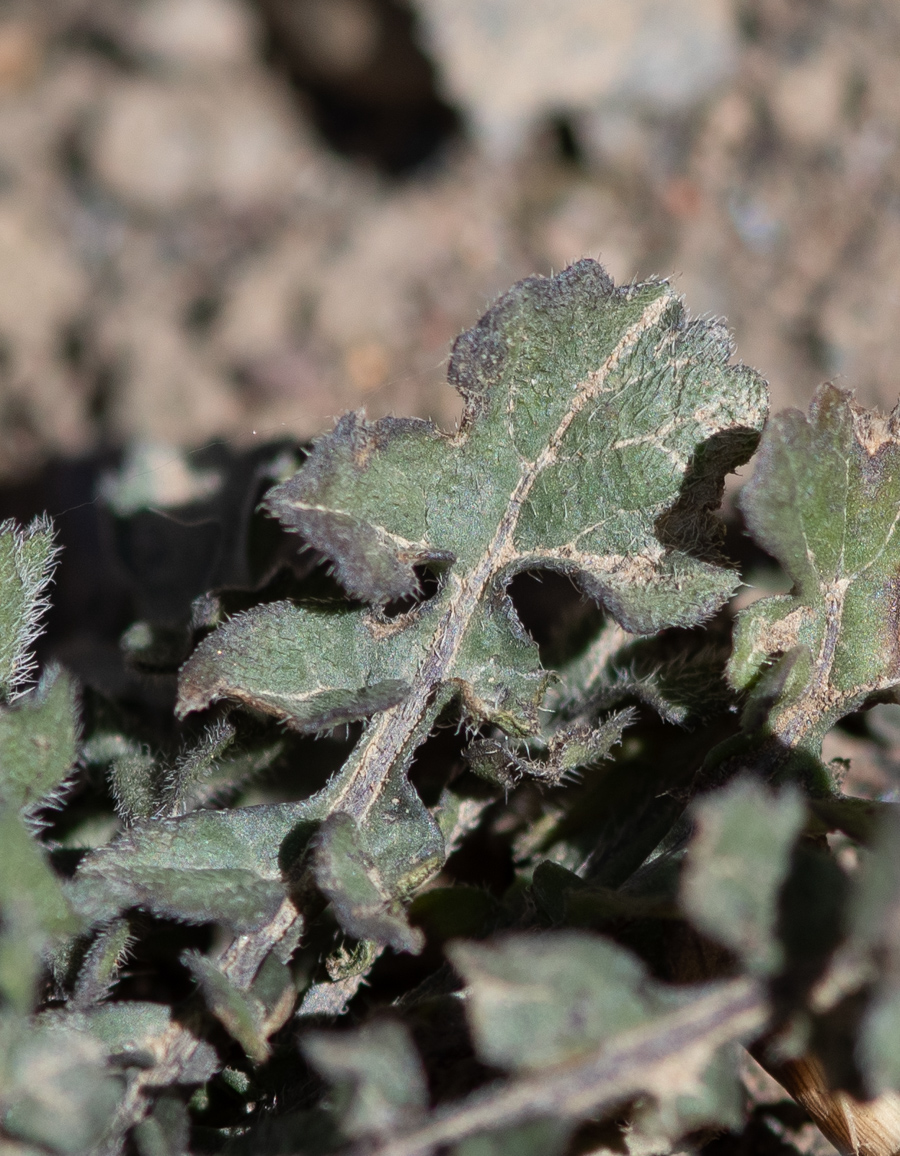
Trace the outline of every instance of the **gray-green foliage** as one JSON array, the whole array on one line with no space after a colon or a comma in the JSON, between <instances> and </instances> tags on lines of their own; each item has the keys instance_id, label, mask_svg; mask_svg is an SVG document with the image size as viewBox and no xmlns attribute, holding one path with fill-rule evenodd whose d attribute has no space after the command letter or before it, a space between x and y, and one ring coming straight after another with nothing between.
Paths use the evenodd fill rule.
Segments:
<instances>
[{"instance_id":1,"label":"gray-green foliage","mask_svg":"<svg viewBox=\"0 0 900 1156\"><path fill-rule=\"evenodd\" d=\"M424 1072L408 1034L398 1022L374 1021L351 1034L311 1033L304 1038L303 1050L312 1063L334 1086L334 1110L339 1119L341 1130L349 1137L388 1134L397 1127L414 1122L425 1110L428 1098Z\"/></svg>"},{"instance_id":2,"label":"gray-green foliage","mask_svg":"<svg viewBox=\"0 0 900 1156\"><path fill-rule=\"evenodd\" d=\"M896 803L844 798L820 761L823 735L842 716L893 696L898 675L896 526L900 507L900 417L882 419L826 386L806 416L792 411L771 420L741 505L754 540L786 569L795 589L742 610L733 644L725 602L739 582L715 518L725 474L751 455L766 415L765 385L755 372L731 362L731 342L720 323L693 321L665 281L615 288L596 262L583 261L556 277L520 282L455 344L448 375L466 403L459 430L447 434L428 422L347 415L303 457L296 446L178 457L175 480L148 476L154 455L135 453L100 485L108 532L135 602L116 677L87 671L85 688L51 663L38 679L33 650L56 552L49 522L0 526L0 1151L17 1156L160 1156L164 1153L542 1156L584 1151L664 1154L703 1130L743 1127L742 1045L773 1068L811 1048L811 1069L856 1094L900 1093L900 875ZM537 570L552 591L528 617L519 575ZM809 1100L819 1122L853 1109L822 1087ZM889 1116L877 1116L887 1155L900 1147ZM790 1126L779 1122L777 1144L790 1151Z\"/></svg>"},{"instance_id":3,"label":"gray-green foliage","mask_svg":"<svg viewBox=\"0 0 900 1156\"><path fill-rule=\"evenodd\" d=\"M736 953L752 974L771 974L778 971L785 961L776 934L779 892L789 873L791 852L804 823L804 809L799 793L789 788L775 795L753 780L739 779L723 790L698 802L693 811L696 829L682 876L681 898L685 911L698 928Z\"/></svg>"},{"instance_id":4,"label":"gray-green foliage","mask_svg":"<svg viewBox=\"0 0 900 1156\"><path fill-rule=\"evenodd\" d=\"M729 675L736 687L756 687L746 710L754 725L763 725L782 745L819 754L823 737L837 719L859 708L872 695L892 689L900 680L895 602L900 539L897 533L897 509L900 504L900 413L887 418L863 409L846 393L828 384L819 390L807 416L793 409L772 418L764 436L753 481L744 489L741 504L756 541L781 562L795 586L790 594L762 599L740 614Z\"/></svg>"}]
</instances>

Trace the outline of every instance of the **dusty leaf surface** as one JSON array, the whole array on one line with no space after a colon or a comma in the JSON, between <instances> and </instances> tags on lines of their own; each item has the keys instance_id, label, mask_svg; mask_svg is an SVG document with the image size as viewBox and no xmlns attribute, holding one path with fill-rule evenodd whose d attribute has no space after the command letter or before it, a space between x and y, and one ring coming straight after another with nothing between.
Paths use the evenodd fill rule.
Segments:
<instances>
[{"instance_id":1,"label":"dusty leaf surface","mask_svg":"<svg viewBox=\"0 0 900 1156\"><path fill-rule=\"evenodd\" d=\"M762 599L741 613L729 673L733 685L743 688L757 685L753 701L759 701L766 726L784 746L819 754L823 737L839 718L859 708L873 694L900 683L897 606L900 539L897 530L900 502L900 420L896 412L888 418L858 406L850 395L828 384L818 391L807 415L791 409L773 418L763 436L754 478L743 492L741 504L753 537L782 564L795 586L789 594Z\"/></svg>"},{"instance_id":2,"label":"dusty leaf surface","mask_svg":"<svg viewBox=\"0 0 900 1156\"><path fill-rule=\"evenodd\" d=\"M736 585L736 573L718 564L714 518L724 474L750 455L765 414L765 383L750 369L730 366L731 343L720 325L687 319L682 303L665 282L615 287L599 265L586 259L552 279L528 278L504 295L477 325L457 339L448 376L467 404L460 430L451 437L427 422L387 418L370 425L361 413L345 415L294 476L267 493L265 509L325 555L350 596L370 606L336 612L279 602L262 606L225 624L203 641L181 671L179 709L183 715L225 697L274 715L303 731L321 730L351 719L373 716L346 767L302 812L312 819L343 812L355 822L354 855L375 865L365 885L353 870L354 887L325 887L347 930L371 914L371 896L407 894L442 862L443 846L438 828L405 778L413 756L445 704L456 698L466 718L518 739L536 736L548 675L505 590L520 570L549 569L567 574L629 631L652 632L670 624L695 625L716 610ZM399 615L384 615L382 606L419 591L418 566L433 570L439 580L435 595ZM567 770L572 759L559 751L558 766ZM342 875L331 857L329 882Z\"/></svg>"}]
</instances>

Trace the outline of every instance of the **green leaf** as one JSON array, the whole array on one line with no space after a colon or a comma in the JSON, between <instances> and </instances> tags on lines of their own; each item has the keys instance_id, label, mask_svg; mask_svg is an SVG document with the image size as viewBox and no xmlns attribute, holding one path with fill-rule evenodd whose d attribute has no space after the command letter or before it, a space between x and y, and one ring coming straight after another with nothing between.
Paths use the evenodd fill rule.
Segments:
<instances>
[{"instance_id":1,"label":"green leaf","mask_svg":"<svg viewBox=\"0 0 900 1156\"><path fill-rule=\"evenodd\" d=\"M343 1134L351 1138L383 1134L414 1121L427 1105L427 1088L419 1057L404 1027L397 1022L384 1020L371 1022L351 1032L333 1033L309 1033L302 1038L302 1049L308 1060L334 1087L334 1110Z\"/></svg>"},{"instance_id":2,"label":"green leaf","mask_svg":"<svg viewBox=\"0 0 900 1156\"><path fill-rule=\"evenodd\" d=\"M78 930L79 925L64 898L61 887L39 845L26 829L17 812L0 802L0 958L0 993L22 1012L30 1011L43 957L50 947Z\"/></svg>"},{"instance_id":3,"label":"green leaf","mask_svg":"<svg viewBox=\"0 0 900 1156\"><path fill-rule=\"evenodd\" d=\"M758 687L748 707L750 726L763 726L781 747L819 756L823 737L839 718L859 708L870 696L900 684L900 657L896 619L897 573L900 568L900 535L896 534L900 488L900 414L887 419L856 404L850 395L829 384L819 389L807 415L791 409L771 419L762 440L754 476L739 500L754 539L780 562L795 585L791 593L762 599L740 613L729 674L734 687ZM779 662L768 681L759 677L768 663Z\"/></svg>"},{"instance_id":4,"label":"green leaf","mask_svg":"<svg viewBox=\"0 0 900 1156\"><path fill-rule=\"evenodd\" d=\"M156 1101L150 1114L135 1127L134 1138L140 1156L180 1156L189 1152L190 1122L186 1108L181 1098L173 1094L164 1094Z\"/></svg>"},{"instance_id":5,"label":"green leaf","mask_svg":"<svg viewBox=\"0 0 900 1156\"><path fill-rule=\"evenodd\" d=\"M599 265L584 260L553 279L530 278L512 289L455 347L449 377L468 404L460 433L449 439L427 423L388 419L370 427L356 415L345 416L332 434L320 441L302 471L267 495L266 508L332 559L351 596L378 604L416 591L415 563L448 563L451 588L478 568L478 586L524 569L549 568L572 574L632 629L651 630L680 616L693 623L720 600L732 577L698 563L682 551L664 549L657 534L656 519L676 507L685 479L708 500L723 473L751 452L765 410L764 385L751 371L726 367L731 345L724 331L706 322L687 322L680 302L664 282L615 288ZM693 531L701 531L706 513L700 500L691 511Z\"/></svg>"},{"instance_id":6,"label":"green leaf","mask_svg":"<svg viewBox=\"0 0 900 1156\"><path fill-rule=\"evenodd\" d=\"M3 1046L0 1058L0 1123L7 1134L64 1156L85 1156L94 1151L109 1126L123 1093L121 1081L106 1069L102 1050L98 1042L84 1033L65 1030L57 1027L25 1028L24 1024L18 1031L1 1032Z\"/></svg>"},{"instance_id":7,"label":"green leaf","mask_svg":"<svg viewBox=\"0 0 900 1156\"><path fill-rule=\"evenodd\" d=\"M34 519L24 531L11 519L0 524L0 699L9 700L30 677L34 669L34 659L30 649L40 631L40 620L48 606L47 592L58 551L53 542L53 529L47 516Z\"/></svg>"},{"instance_id":8,"label":"green leaf","mask_svg":"<svg viewBox=\"0 0 900 1156\"><path fill-rule=\"evenodd\" d=\"M382 878L376 863L366 847L363 835L350 815L341 812L331 814L322 825L316 840L315 855L315 874L318 887L331 902L342 928L354 938L388 944L397 950L418 953L424 944L424 937L421 932L409 926L401 905L392 897L391 889Z\"/></svg>"},{"instance_id":9,"label":"green leaf","mask_svg":"<svg viewBox=\"0 0 900 1156\"><path fill-rule=\"evenodd\" d=\"M547 568L568 575L630 631L648 632L672 624L693 625L712 614L736 586L737 575L717 563L715 518L724 474L750 456L765 414L765 385L753 371L728 365L731 343L721 325L687 319L681 301L662 281L616 288L598 264L584 260L553 279L531 278L514 287L455 347L448 376L467 404L458 434L447 436L427 422L387 418L370 425L361 414L348 414L315 447L299 473L267 493L263 507L325 555L349 594L373 606L324 609L272 603L233 618L203 641L181 671L178 709L181 715L226 697L310 732L374 714L349 762L322 795L323 811L348 814L383 880L395 875L402 890L427 877L442 859L440 832L405 784L414 753L451 699L472 723L493 725L512 738L540 738L539 710L550 679L506 592L518 572ZM378 608L419 590L416 565L437 572L440 586L433 597L392 618Z\"/></svg>"},{"instance_id":10,"label":"green leaf","mask_svg":"<svg viewBox=\"0 0 900 1156\"><path fill-rule=\"evenodd\" d=\"M116 810L126 825L144 819L148 819L157 812L159 804L159 783L160 771L155 757L146 749L130 751L113 760L108 771L108 781L116 803Z\"/></svg>"},{"instance_id":11,"label":"green leaf","mask_svg":"<svg viewBox=\"0 0 900 1156\"><path fill-rule=\"evenodd\" d=\"M70 773L76 758L76 713L74 684L67 675L51 666L34 690L20 697L14 707L0 707L0 794L8 803L25 811L53 801L57 790Z\"/></svg>"},{"instance_id":12,"label":"green leaf","mask_svg":"<svg viewBox=\"0 0 900 1156\"><path fill-rule=\"evenodd\" d=\"M778 971L784 962L784 953L776 935L779 896L790 869L792 851L805 822L805 809L799 792L787 788L775 795L754 779L741 779L696 803L691 811L696 825L681 880L681 902L688 916L701 932L734 951L753 974L770 975Z\"/></svg>"},{"instance_id":13,"label":"green leaf","mask_svg":"<svg viewBox=\"0 0 900 1156\"><path fill-rule=\"evenodd\" d=\"M892 809L883 812L878 822L871 852L863 861L854 879L854 886L847 905L849 937L835 960L834 971L843 982L841 986L851 991L875 980L870 1001L861 1025L857 1055L869 1089L874 1095L887 1090L900 1091L900 912L900 816Z\"/></svg>"},{"instance_id":14,"label":"green leaf","mask_svg":"<svg viewBox=\"0 0 900 1156\"><path fill-rule=\"evenodd\" d=\"M900 1091L900 985L891 983L882 985L864 1019L860 1030L859 1058L866 1074L868 1087L876 1094L888 1091Z\"/></svg>"},{"instance_id":15,"label":"green leaf","mask_svg":"<svg viewBox=\"0 0 900 1156\"><path fill-rule=\"evenodd\" d=\"M725 1113L725 1102L712 1069L714 1058L723 1059L728 1044L749 1042L760 1034L768 1020L767 1001L759 984L744 979L682 991L679 1001L669 1001L669 1008L634 1027L607 1037L600 1046L560 1062L480 1089L461 1101L439 1106L426 1120L403 1131L395 1143L386 1143L381 1150L402 1152L406 1156L425 1156L439 1148L491 1132L498 1134L498 1150L504 1152L502 1136L507 1130L538 1122L600 1120L629 1103L648 1097L665 1104L671 1121L671 1104L678 1111L680 1102L688 1128L696 1117ZM525 956L536 937L518 936ZM577 1035L579 1024L571 1021L570 1030ZM562 951L558 960L565 975ZM650 1147L655 1152L668 1145ZM584 1004L573 1010L580 1015Z\"/></svg>"},{"instance_id":16,"label":"green leaf","mask_svg":"<svg viewBox=\"0 0 900 1156\"><path fill-rule=\"evenodd\" d=\"M233 745L237 733L234 724L227 719L220 719L205 731L199 742L180 757L166 774L164 798L162 805L168 814L178 814L190 809L192 799L205 793L204 787L208 788L218 777L224 755ZM269 744L270 752L273 744Z\"/></svg>"},{"instance_id":17,"label":"green leaf","mask_svg":"<svg viewBox=\"0 0 900 1156\"><path fill-rule=\"evenodd\" d=\"M607 940L584 932L562 931L551 933L515 934L488 944L458 943L448 946L448 956L468 986L467 1008L478 1054L488 1063L509 1070L537 1070L584 1055L619 1033L635 1027L674 1004L672 992L653 982L636 956Z\"/></svg>"},{"instance_id":18,"label":"green leaf","mask_svg":"<svg viewBox=\"0 0 900 1156\"><path fill-rule=\"evenodd\" d=\"M95 851L81 863L69 893L76 910L95 923L104 922L130 906L141 906L154 913L193 922L221 922L240 932L261 928L276 913L285 895L279 856L283 842L302 818L302 805L282 804L214 812L197 812L183 817L142 822L122 833L116 841Z\"/></svg>"},{"instance_id":19,"label":"green leaf","mask_svg":"<svg viewBox=\"0 0 900 1156\"><path fill-rule=\"evenodd\" d=\"M103 1045L106 1056L119 1067L151 1070L159 1062L165 1068L165 1049L176 1025L170 1008L166 1004L126 1000L103 1003L87 1010L65 1013L62 1024L90 1034ZM183 1062L178 1069L165 1072L162 1083L202 1083L222 1067L215 1050L207 1041L191 1037L191 1055L181 1057Z\"/></svg>"},{"instance_id":20,"label":"green leaf","mask_svg":"<svg viewBox=\"0 0 900 1156\"><path fill-rule=\"evenodd\" d=\"M397 704L408 694L409 686L397 674L410 671L410 649L398 638L399 646L380 646L362 616L324 608L302 608L276 601L235 616L201 642L181 672L179 714L183 715L225 697L282 719L303 733L314 733L362 718Z\"/></svg>"},{"instance_id":21,"label":"green leaf","mask_svg":"<svg viewBox=\"0 0 900 1156\"><path fill-rule=\"evenodd\" d=\"M477 740L470 744L464 753L471 769L483 778L508 788L513 786L526 775L551 784L558 784L577 770L594 765L609 756L611 749L620 742L623 731L635 718L634 712L625 710L617 713L595 728L581 722L561 728L553 734L547 745L545 758L538 760L514 751L507 740L490 738Z\"/></svg>"},{"instance_id":22,"label":"green leaf","mask_svg":"<svg viewBox=\"0 0 900 1156\"><path fill-rule=\"evenodd\" d=\"M266 1010L262 1002L253 994L238 988L221 970L214 962L195 951L183 953L182 960L198 982L208 1008L239 1043L251 1059L258 1063L266 1062L270 1053L266 1029Z\"/></svg>"},{"instance_id":23,"label":"green leaf","mask_svg":"<svg viewBox=\"0 0 900 1156\"><path fill-rule=\"evenodd\" d=\"M73 1008L85 1008L105 998L116 981L121 966L133 942L128 921L124 919L117 919L101 930L84 955L71 1001Z\"/></svg>"}]
</instances>

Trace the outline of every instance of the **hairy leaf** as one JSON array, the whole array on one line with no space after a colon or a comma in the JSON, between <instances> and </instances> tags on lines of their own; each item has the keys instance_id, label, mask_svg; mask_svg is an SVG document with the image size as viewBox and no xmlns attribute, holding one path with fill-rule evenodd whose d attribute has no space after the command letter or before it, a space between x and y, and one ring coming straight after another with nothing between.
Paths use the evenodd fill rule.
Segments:
<instances>
[{"instance_id":1,"label":"hairy leaf","mask_svg":"<svg viewBox=\"0 0 900 1156\"><path fill-rule=\"evenodd\" d=\"M177 760L166 776L164 800L162 804L168 814L179 814L189 809L192 798L202 793L204 783L213 779L224 754L232 747L236 734L236 728L226 718L207 729L200 741Z\"/></svg>"},{"instance_id":2,"label":"hairy leaf","mask_svg":"<svg viewBox=\"0 0 900 1156\"><path fill-rule=\"evenodd\" d=\"M823 737L839 718L859 708L872 695L900 684L900 649L897 620L900 537L896 531L900 506L900 413L886 419L855 404L850 395L829 384L819 389L807 416L793 409L773 417L763 437L754 477L742 493L741 504L754 539L780 561L794 583L792 593L761 599L740 614L729 674L735 687L757 687L747 710L751 727L762 726L781 746L819 756ZM778 664L760 677L768 662Z\"/></svg>"},{"instance_id":3,"label":"hairy leaf","mask_svg":"<svg viewBox=\"0 0 900 1156\"><path fill-rule=\"evenodd\" d=\"M424 944L422 933L410 927L399 905L381 876L377 865L365 846L363 835L350 815L341 812L330 815L324 822L317 837L315 853L316 878L320 890L333 904L341 924L348 933L356 938L389 944L399 950L419 952Z\"/></svg>"},{"instance_id":4,"label":"hairy leaf","mask_svg":"<svg viewBox=\"0 0 900 1156\"><path fill-rule=\"evenodd\" d=\"M621 711L606 720L598 727L578 724L560 728L553 734L547 746L546 758L534 759L515 751L505 739L480 739L470 744L465 753L467 761L474 773L509 788L526 775L553 784L560 782L577 770L594 765L608 756L613 747L621 741L623 731L635 719L632 711Z\"/></svg>"},{"instance_id":5,"label":"hairy leaf","mask_svg":"<svg viewBox=\"0 0 900 1156\"><path fill-rule=\"evenodd\" d=\"M182 960L197 980L209 1009L244 1049L250 1058L261 1064L270 1056L266 1030L266 1010L262 1002L254 995L237 987L213 961L196 952L187 952L182 956Z\"/></svg>"},{"instance_id":6,"label":"hairy leaf","mask_svg":"<svg viewBox=\"0 0 900 1156\"><path fill-rule=\"evenodd\" d=\"M113 843L94 852L80 866L69 894L77 910L94 922L105 922L129 906L141 906L158 914L196 922L219 922L243 931L261 927L276 913L285 896L279 857L282 844L298 821L297 806L285 804L216 812L199 812L179 818L136 823Z\"/></svg>"},{"instance_id":7,"label":"hairy leaf","mask_svg":"<svg viewBox=\"0 0 900 1156\"><path fill-rule=\"evenodd\" d=\"M278 717L302 732L316 732L365 717L396 704L408 695L409 687L397 673L410 671L411 655L402 635L390 646L380 646L361 616L334 609L302 608L280 602L263 605L231 619L201 643L183 671L179 705L182 715L225 696Z\"/></svg>"},{"instance_id":8,"label":"hairy leaf","mask_svg":"<svg viewBox=\"0 0 900 1156\"><path fill-rule=\"evenodd\" d=\"M535 1070L576 1057L672 1006L673 994L652 981L640 961L633 955L609 941L587 933L563 931L552 934L521 934L487 944L457 943L448 947L449 958L468 984L468 1011L479 1054L492 1065L514 1070Z\"/></svg>"},{"instance_id":9,"label":"hairy leaf","mask_svg":"<svg viewBox=\"0 0 900 1156\"><path fill-rule=\"evenodd\" d=\"M55 668L50 668L34 690L20 697L13 707L0 707L0 794L8 803L26 811L53 800L54 793L67 777L76 759L76 721L73 683L69 677Z\"/></svg>"},{"instance_id":10,"label":"hairy leaf","mask_svg":"<svg viewBox=\"0 0 900 1156\"><path fill-rule=\"evenodd\" d=\"M775 795L753 779L741 779L697 803L692 810L696 826L682 877L681 900L688 915L700 930L738 954L751 973L772 975L783 963L783 952L776 936L779 892L789 873L792 850L804 824L805 810L799 793L788 788Z\"/></svg>"},{"instance_id":11,"label":"hairy leaf","mask_svg":"<svg viewBox=\"0 0 900 1156\"><path fill-rule=\"evenodd\" d=\"M18 691L34 670L34 664L31 647L40 630L40 620L48 605L47 591L57 555L53 542L53 533L49 518L36 518L24 531L10 519L0 524L0 699L7 700Z\"/></svg>"},{"instance_id":12,"label":"hairy leaf","mask_svg":"<svg viewBox=\"0 0 900 1156\"><path fill-rule=\"evenodd\" d=\"M231 620L203 641L180 673L179 710L183 714L224 697L272 714L303 730L319 730L352 719L375 715L343 771L322 794L323 811L348 814L393 897L433 871L443 858L440 831L405 782L413 755L448 702L456 698L468 720L494 725L511 737L540 737L538 711L549 680L535 645L518 621L506 588L516 573L540 567L569 575L630 631L653 631L671 623L694 624L709 616L736 586L736 575L716 563L714 518L723 476L750 454L765 413L765 385L751 370L728 366L731 344L721 326L687 320L681 302L662 281L615 289L599 265L584 260L553 279L530 278L515 287L455 346L449 377L467 403L461 427L451 438L427 422L346 415L318 444L299 472L265 496L265 509L325 554L349 594L374 608L329 610L270 603ZM419 590L418 565L439 574L438 592L404 614L389 618L379 607Z\"/></svg>"},{"instance_id":13,"label":"hairy leaf","mask_svg":"<svg viewBox=\"0 0 900 1156\"><path fill-rule=\"evenodd\" d=\"M349 1033L309 1033L303 1039L302 1048L309 1061L334 1085L335 1107L342 1131L350 1138L386 1133L412 1121L427 1106L427 1089L420 1061L408 1034L401 1024L391 1021L374 1021Z\"/></svg>"},{"instance_id":14,"label":"hairy leaf","mask_svg":"<svg viewBox=\"0 0 900 1156\"><path fill-rule=\"evenodd\" d=\"M30 1011L43 955L50 947L78 929L78 923L65 900L62 889L41 848L26 829L16 811L0 802L0 950L0 994L22 1011Z\"/></svg>"},{"instance_id":15,"label":"hairy leaf","mask_svg":"<svg viewBox=\"0 0 900 1156\"><path fill-rule=\"evenodd\" d=\"M127 920L118 918L101 930L84 955L71 1003L74 1008L87 1007L105 998L118 976L119 969L132 943L131 929Z\"/></svg>"}]
</instances>

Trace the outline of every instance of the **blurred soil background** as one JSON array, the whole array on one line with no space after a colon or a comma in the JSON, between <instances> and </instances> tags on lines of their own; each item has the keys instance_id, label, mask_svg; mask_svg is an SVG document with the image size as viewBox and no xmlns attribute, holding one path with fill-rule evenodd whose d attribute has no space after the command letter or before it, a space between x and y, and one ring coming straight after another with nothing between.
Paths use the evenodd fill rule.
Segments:
<instances>
[{"instance_id":1,"label":"blurred soil background","mask_svg":"<svg viewBox=\"0 0 900 1156\"><path fill-rule=\"evenodd\" d=\"M316 434L346 407L427 416L452 427L459 407L444 378L450 343L515 278L557 270L584 254L601 258L617 280L671 274L694 312L727 316L741 357L770 379L775 407L804 402L826 377L889 409L897 401L900 327L900 6L890 0L242 0L3 0L0 9L0 481L20 484L54 460L78 460L130 442L194 446L221 435L234 442Z\"/></svg>"},{"instance_id":2,"label":"blurred soil background","mask_svg":"<svg viewBox=\"0 0 900 1156\"><path fill-rule=\"evenodd\" d=\"M96 501L104 473L126 457L125 475L162 511L189 506L231 451L209 444L224 438L240 452L274 440L309 439L346 408L427 416L452 429L460 401L444 381L450 345L518 277L556 271L585 254L601 259L617 281L670 275L694 313L727 316L740 357L768 377L775 408L805 403L826 377L888 410L897 402L900 355L900 5L894 0L0 0L0 516L53 513L64 548L46 646L90 685L126 677L117 643L149 587L163 589L190 552L197 591L228 569L196 527L171 519L122 551ZM829 736L828 757L852 759L854 790L884 795L900 767L900 710L886 708L876 727L847 725ZM765 559L745 559L758 594L767 586ZM240 469L255 477L252 451Z\"/></svg>"}]
</instances>

